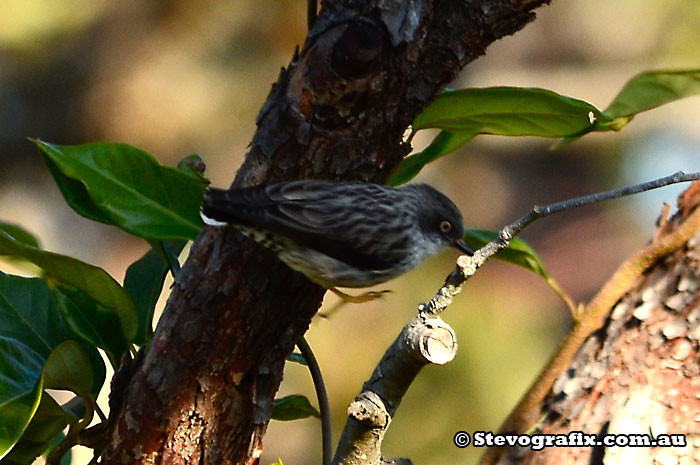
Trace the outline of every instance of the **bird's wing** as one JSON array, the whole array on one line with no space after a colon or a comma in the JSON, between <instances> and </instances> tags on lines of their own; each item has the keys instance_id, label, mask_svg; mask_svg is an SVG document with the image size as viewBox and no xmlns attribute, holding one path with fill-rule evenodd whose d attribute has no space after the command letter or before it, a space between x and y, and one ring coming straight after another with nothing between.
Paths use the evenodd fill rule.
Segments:
<instances>
[{"instance_id":1,"label":"bird's wing","mask_svg":"<svg viewBox=\"0 0 700 465\"><path fill-rule=\"evenodd\" d=\"M348 185L321 181L291 181L235 190L208 189L201 211L206 217L231 224L241 224L258 227L291 239L299 244L316 250L355 267L374 270L384 270L394 265L387 252L389 233L395 229L374 220L372 225L368 224L368 217L381 218L381 211L386 209L387 191L378 186L358 183L352 196L344 196L342 190L347 193ZM378 229L379 234L371 234L371 226Z\"/></svg>"}]
</instances>

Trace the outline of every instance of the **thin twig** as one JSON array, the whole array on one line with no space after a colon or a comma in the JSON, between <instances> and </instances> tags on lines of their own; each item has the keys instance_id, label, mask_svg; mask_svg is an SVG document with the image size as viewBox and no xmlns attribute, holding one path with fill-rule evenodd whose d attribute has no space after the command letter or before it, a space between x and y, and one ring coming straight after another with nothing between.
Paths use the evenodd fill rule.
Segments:
<instances>
[{"instance_id":1,"label":"thin twig","mask_svg":"<svg viewBox=\"0 0 700 465\"><path fill-rule=\"evenodd\" d=\"M322 435L322 450L323 464L326 465L330 464L332 457L332 429L329 401L319 364L318 363L310 346L303 336L297 343L297 346L306 361L308 367L311 374L319 405L319 410L321 415Z\"/></svg>"},{"instance_id":2,"label":"thin twig","mask_svg":"<svg viewBox=\"0 0 700 465\"><path fill-rule=\"evenodd\" d=\"M679 171L672 175L646 182L626 187L583 196L547 205L533 207L532 211L505 227L499 232L499 236L474 253L472 257L463 256L459 258L457 267L447 279L445 284L427 305L421 307L421 311L437 315L443 311L451 301L453 297L461 291L462 284L468 279L490 258L505 247L526 227L534 221L552 214L603 201L639 193L677 183L700 180L700 172L686 173Z\"/></svg>"}]
</instances>

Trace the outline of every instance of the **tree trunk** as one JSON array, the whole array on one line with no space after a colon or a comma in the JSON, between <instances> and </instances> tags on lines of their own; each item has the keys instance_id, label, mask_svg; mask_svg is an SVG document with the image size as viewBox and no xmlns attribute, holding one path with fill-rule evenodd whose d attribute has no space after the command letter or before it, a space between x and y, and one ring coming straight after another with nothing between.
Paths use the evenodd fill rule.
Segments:
<instances>
[{"instance_id":1,"label":"tree trunk","mask_svg":"<svg viewBox=\"0 0 700 465\"><path fill-rule=\"evenodd\" d=\"M635 280L626 290L625 296L611 308L603 326L583 342L568 367L562 367L562 372L547 395L531 416L536 424L522 425L519 430L559 436L559 440L569 442L567 447L546 447L541 450L518 448L489 452L495 458L485 463L510 464L635 464L650 463L688 465L700 463L700 235L696 235L681 248L664 257ZM669 222L662 221L654 240L674 232L700 203L700 184L696 183L679 199L680 212ZM613 444L590 444L585 441L603 441L606 434ZM506 427L502 433L514 433L513 428ZM660 441L656 448L651 441ZM592 435L586 440L582 434Z\"/></svg>"},{"instance_id":2,"label":"tree trunk","mask_svg":"<svg viewBox=\"0 0 700 465\"><path fill-rule=\"evenodd\" d=\"M279 262L272 253L242 237L234 229L207 229L196 239L189 257L178 276L154 337L126 388L113 382L113 429L102 460L110 464L161 463L239 464L257 462L285 361L320 305L324 290ZM327 1L301 52L281 73L259 115L258 128L246 158L234 181L234 186L254 185L269 180L312 178L382 182L411 147L402 141L402 134L418 112L427 105L466 63L484 53L486 46L505 35L514 33L534 18L532 10L549 0L424 0Z\"/></svg>"}]
</instances>

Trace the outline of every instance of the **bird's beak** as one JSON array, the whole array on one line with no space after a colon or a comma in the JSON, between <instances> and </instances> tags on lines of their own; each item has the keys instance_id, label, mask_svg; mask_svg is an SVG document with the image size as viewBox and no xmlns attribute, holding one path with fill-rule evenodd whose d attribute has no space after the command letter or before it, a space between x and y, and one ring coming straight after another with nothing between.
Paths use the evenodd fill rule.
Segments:
<instances>
[{"instance_id":1,"label":"bird's beak","mask_svg":"<svg viewBox=\"0 0 700 465\"><path fill-rule=\"evenodd\" d=\"M471 248L467 246L463 239L458 239L453 242L454 247L455 247L461 251L469 256L473 256L474 252Z\"/></svg>"}]
</instances>

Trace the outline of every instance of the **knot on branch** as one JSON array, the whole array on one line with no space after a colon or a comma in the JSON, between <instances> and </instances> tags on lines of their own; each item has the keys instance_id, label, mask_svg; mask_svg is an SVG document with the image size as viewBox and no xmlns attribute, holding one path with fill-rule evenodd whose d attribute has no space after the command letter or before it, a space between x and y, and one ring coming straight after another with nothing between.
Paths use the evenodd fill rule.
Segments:
<instances>
[{"instance_id":1,"label":"knot on branch","mask_svg":"<svg viewBox=\"0 0 700 465\"><path fill-rule=\"evenodd\" d=\"M348 406L348 415L353 418L364 426L370 428L378 428L383 430L387 428L391 418L381 397L372 391L364 391Z\"/></svg>"},{"instance_id":2,"label":"knot on branch","mask_svg":"<svg viewBox=\"0 0 700 465\"><path fill-rule=\"evenodd\" d=\"M331 67L338 75L346 79L357 79L381 67L381 62L385 48L386 38L378 27L367 21L356 20L346 25L333 47L331 57Z\"/></svg>"}]
</instances>

